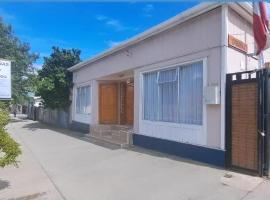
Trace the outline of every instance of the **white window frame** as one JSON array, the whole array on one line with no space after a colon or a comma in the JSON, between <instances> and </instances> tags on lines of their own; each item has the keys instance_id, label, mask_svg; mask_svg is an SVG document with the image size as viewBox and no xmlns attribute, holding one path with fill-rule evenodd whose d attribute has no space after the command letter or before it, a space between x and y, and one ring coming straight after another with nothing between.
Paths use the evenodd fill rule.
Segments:
<instances>
[{"instance_id":1,"label":"white window frame","mask_svg":"<svg viewBox=\"0 0 270 200\"><path fill-rule=\"evenodd\" d=\"M75 113L74 111L74 113L78 115L90 115L92 111L92 86L93 85L89 84L85 83L87 84L81 84L76 86L75 88L74 103L75 101L74 106ZM89 113L87 113L77 112L77 93L79 88L83 88L81 87L89 87L90 101L89 109Z\"/></svg>"},{"instance_id":2,"label":"white window frame","mask_svg":"<svg viewBox=\"0 0 270 200\"><path fill-rule=\"evenodd\" d=\"M195 60L188 61L166 66L154 68L148 70L144 70L140 71L140 103L139 116L140 120L138 121L145 123L153 124L178 128L184 128L201 130L202 128L205 133L206 133L207 115L206 105L203 100L203 111L202 117L203 117L201 125L192 124L188 124L171 122L155 121L145 120L144 117L144 94L143 96L144 90L143 79L143 75L148 72L152 72L160 70L166 70L171 68L180 67L185 65L194 63L202 61L203 63L203 88L207 86L207 57L204 58L194 59Z\"/></svg>"}]
</instances>

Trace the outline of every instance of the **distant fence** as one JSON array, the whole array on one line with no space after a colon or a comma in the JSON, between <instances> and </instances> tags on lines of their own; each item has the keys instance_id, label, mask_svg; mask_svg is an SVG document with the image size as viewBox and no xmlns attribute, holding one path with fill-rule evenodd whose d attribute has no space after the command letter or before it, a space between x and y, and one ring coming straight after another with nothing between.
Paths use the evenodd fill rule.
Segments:
<instances>
[{"instance_id":1,"label":"distant fence","mask_svg":"<svg viewBox=\"0 0 270 200\"><path fill-rule=\"evenodd\" d=\"M33 120L40 121L40 122L56 126L63 128L68 128L69 126L69 113L63 110L59 109L55 109L53 110L48 108L38 107L37 107L32 106L28 108L28 118Z\"/></svg>"}]
</instances>

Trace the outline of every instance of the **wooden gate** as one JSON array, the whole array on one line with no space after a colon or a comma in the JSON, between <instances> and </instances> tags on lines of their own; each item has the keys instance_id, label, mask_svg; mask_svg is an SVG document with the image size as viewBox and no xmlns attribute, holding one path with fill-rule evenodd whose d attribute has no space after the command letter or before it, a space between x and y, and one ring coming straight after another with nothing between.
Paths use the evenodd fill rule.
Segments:
<instances>
[{"instance_id":1,"label":"wooden gate","mask_svg":"<svg viewBox=\"0 0 270 200\"><path fill-rule=\"evenodd\" d=\"M226 96L226 134L227 138L226 142L227 158L227 163L229 167L237 168L256 173L261 175L263 171L263 147L262 142L264 133L263 128L263 119L262 115L263 105L263 89L262 85L263 80L262 71L248 71L250 72L245 72L230 74L227 75Z\"/></svg>"}]
</instances>

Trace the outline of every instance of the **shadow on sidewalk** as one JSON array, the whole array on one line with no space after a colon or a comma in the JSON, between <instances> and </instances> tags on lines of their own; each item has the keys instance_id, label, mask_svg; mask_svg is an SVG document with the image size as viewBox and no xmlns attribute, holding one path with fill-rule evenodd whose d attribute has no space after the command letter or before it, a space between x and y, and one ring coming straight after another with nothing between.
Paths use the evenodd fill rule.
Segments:
<instances>
[{"instance_id":1,"label":"shadow on sidewalk","mask_svg":"<svg viewBox=\"0 0 270 200\"><path fill-rule=\"evenodd\" d=\"M27 115L23 114L18 114L17 117L15 117L11 114L9 115L10 117L10 121L11 123L20 122L25 122L23 121L27 120Z\"/></svg>"},{"instance_id":2,"label":"shadow on sidewalk","mask_svg":"<svg viewBox=\"0 0 270 200\"><path fill-rule=\"evenodd\" d=\"M34 131L39 129L43 129L52 130L65 135L84 141L88 142L92 144L96 145L112 150L116 150L121 149L119 146L109 143L92 139L94 138L85 137L86 134L80 133L78 132L60 128L35 121L32 122L27 124L22 127L26 128L34 132L33 133L34 134L38 133ZM221 170L226 170L225 168L219 167L212 165L192 160L177 156L167 154L148 149L143 148L136 146L132 146L124 149L138 153L145 154L152 156L157 157L174 160L176 161L183 162L190 164L203 166Z\"/></svg>"},{"instance_id":3,"label":"shadow on sidewalk","mask_svg":"<svg viewBox=\"0 0 270 200\"><path fill-rule=\"evenodd\" d=\"M189 163L187 164L197 165L201 166L208 167L219 170L229 170L225 168L224 168L209 164L205 163L204 163L197 161L182 157L168 154L152 150L137 146L132 146L128 148L127 149L127 150L143 154L148 154L146 155L162 158L172 160L180 162Z\"/></svg>"},{"instance_id":4,"label":"shadow on sidewalk","mask_svg":"<svg viewBox=\"0 0 270 200\"><path fill-rule=\"evenodd\" d=\"M11 118L10 122L13 123L20 122L24 122L25 120L24 119L16 118Z\"/></svg>"},{"instance_id":5,"label":"shadow on sidewalk","mask_svg":"<svg viewBox=\"0 0 270 200\"><path fill-rule=\"evenodd\" d=\"M22 126L24 127L22 128L26 128L32 131L34 132L32 133L36 133L34 131L41 129L53 130L58 132L62 131L60 130L62 129L58 130L59 128L47 125L48 124L44 124L37 121L33 121L29 120L31 122L26 124Z\"/></svg>"},{"instance_id":6,"label":"shadow on sidewalk","mask_svg":"<svg viewBox=\"0 0 270 200\"><path fill-rule=\"evenodd\" d=\"M4 180L0 179L0 191L10 186L10 185L9 181Z\"/></svg>"},{"instance_id":7,"label":"shadow on sidewalk","mask_svg":"<svg viewBox=\"0 0 270 200\"><path fill-rule=\"evenodd\" d=\"M32 122L24 125L23 124L23 128L25 128L31 130L33 134L37 134L39 133L35 131L42 129L47 130L51 130L61 134L87 142L93 144L106 148L111 150L115 150L120 149L120 147L116 145L109 143L93 139L94 138L87 137L88 134L85 134L71 130L67 129L60 128L55 126L41 123L37 121L30 121Z\"/></svg>"}]
</instances>

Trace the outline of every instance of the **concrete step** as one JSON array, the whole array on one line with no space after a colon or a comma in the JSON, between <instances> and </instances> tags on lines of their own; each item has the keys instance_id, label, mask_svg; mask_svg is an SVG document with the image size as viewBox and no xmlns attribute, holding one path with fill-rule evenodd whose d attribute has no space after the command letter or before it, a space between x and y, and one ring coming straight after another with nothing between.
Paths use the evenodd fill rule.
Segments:
<instances>
[{"instance_id":1,"label":"concrete step","mask_svg":"<svg viewBox=\"0 0 270 200\"><path fill-rule=\"evenodd\" d=\"M130 147L130 144L123 143L118 140L116 140L111 138L101 137L103 138L99 137L96 137L92 135L88 134L83 135L84 139L92 142L104 144L104 143L106 144L107 142L107 144L116 146L120 148L126 148Z\"/></svg>"},{"instance_id":2,"label":"concrete step","mask_svg":"<svg viewBox=\"0 0 270 200\"><path fill-rule=\"evenodd\" d=\"M119 131L117 130L128 131L133 128L131 127L133 126L121 125L92 125L90 128L90 130L97 131L101 131L114 130Z\"/></svg>"},{"instance_id":3,"label":"concrete step","mask_svg":"<svg viewBox=\"0 0 270 200\"><path fill-rule=\"evenodd\" d=\"M122 146L127 146L130 144L132 144L132 138L133 130L131 126L119 125L92 125L90 128L89 138L90 137L92 137L96 139L102 140L116 144Z\"/></svg>"}]
</instances>

